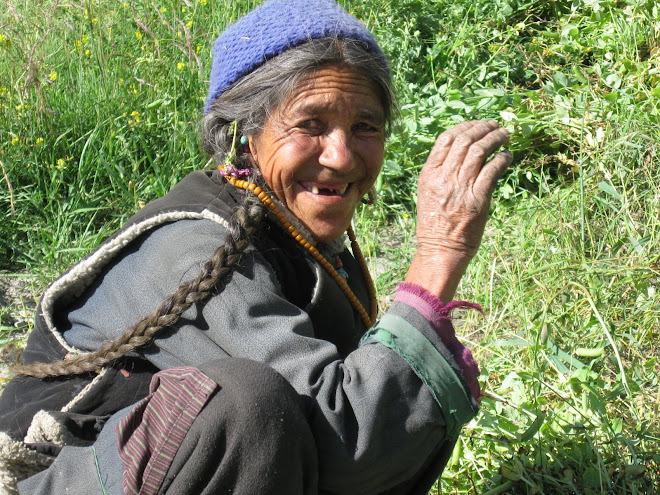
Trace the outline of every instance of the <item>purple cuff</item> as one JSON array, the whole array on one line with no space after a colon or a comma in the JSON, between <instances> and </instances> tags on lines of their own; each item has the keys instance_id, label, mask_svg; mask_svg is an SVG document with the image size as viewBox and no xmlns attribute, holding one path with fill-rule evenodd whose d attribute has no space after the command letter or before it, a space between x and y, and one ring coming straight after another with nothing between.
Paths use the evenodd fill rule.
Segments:
<instances>
[{"instance_id":1,"label":"purple cuff","mask_svg":"<svg viewBox=\"0 0 660 495\"><path fill-rule=\"evenodd\" d=\"M469 348L460 343L456 337L454 328L451 322L451 311L456 308L466 308L475 309L482 312L482 308L478 304L461 301L455 301L445 304L438 298L419 285L404 282L399 284L398 291L394 301L406 304L419 312L433 327L445 346L453 356L457 364L462 370L468 385L474 396L477 400L481 396L480 387L477 379L480 373L478 365Z\"/></svg>"}]
</instances>

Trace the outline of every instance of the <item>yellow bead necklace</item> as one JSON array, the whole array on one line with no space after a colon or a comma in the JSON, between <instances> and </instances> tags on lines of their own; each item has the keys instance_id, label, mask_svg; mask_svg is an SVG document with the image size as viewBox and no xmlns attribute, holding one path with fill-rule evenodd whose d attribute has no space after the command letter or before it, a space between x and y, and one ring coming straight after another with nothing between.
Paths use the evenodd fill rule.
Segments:
<instances>
[{"instance_id":1,"label":"yellow bead necklace","mask_svg":"<svg viewBox=\"0 0 660 495\"><path fill-rule=\"evenodd\" d=\"M238 179L227 174L225 177L229 183L236 187L244 189L253 193L276 217L281 224L290 234L324 269L335 281L344 293L351 304L360 316L366 328L370 328L375 322L378 310L374 284L362 253L357 242L353 229L349 226L347 232L351 245L352 252L360 267L367 285L370 302L370 313L368 314L359 300L348 285L346 280L342 277L331 263L294 227L265 191L255 184L247 181Z\"/></svg>"}]
</instances>

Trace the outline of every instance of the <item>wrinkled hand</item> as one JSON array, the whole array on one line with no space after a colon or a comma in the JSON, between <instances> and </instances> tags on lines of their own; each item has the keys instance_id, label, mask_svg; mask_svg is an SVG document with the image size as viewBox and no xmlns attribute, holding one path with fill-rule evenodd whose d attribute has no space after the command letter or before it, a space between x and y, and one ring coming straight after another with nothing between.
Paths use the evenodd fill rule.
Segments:
<instances>
[{"instance_id":1,"label":"wrinkled hand","mask_svg":"<svg viewBox=\"0 0 660 495\"><path fill-rule=\"evenodd\" d=\"M512 159L510 152L506 151L490 156L508 140L509 134L494 121L472 122L462 123L440 135L435 144L419 177L417 230L418 250L406 280L420 284L435 293L441 292L446 302L453 293L469 262L478 250L487 220L491 196L497 181ZM448 286L444 290L439 279L433 288L428 286L432 278L442 273L445 278L450 277L443 283Z\"/></svg>"},{"instance_id":2,"label":"wrinkled hand","mask_svg":"<svg viewBox=\"0 0 660 495\"><path fill-rule=\"evenodd\" d=\"M508 140L509 134L494 121L480 122L464 122L441 134L438 138L419 177L417 238L420 252L432 254L439 250L449 250L472 258L479 247L488 215L491 195L499 177L511 161L511 153L502 151L488 161L489 156Z\"/></svg>"}]
</instances>

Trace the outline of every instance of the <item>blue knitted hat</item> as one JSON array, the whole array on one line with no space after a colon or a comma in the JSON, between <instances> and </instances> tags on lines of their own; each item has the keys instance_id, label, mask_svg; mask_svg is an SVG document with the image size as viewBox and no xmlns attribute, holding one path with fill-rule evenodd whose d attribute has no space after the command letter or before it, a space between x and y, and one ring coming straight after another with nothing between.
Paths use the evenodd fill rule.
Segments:
<instances>
[{"instance_id":1,"label":"blue knitted hat","mask_svg":"<svg viewBox=\"0 0 660 495\"><path fill-rule=\"evenodd\" d=\"M213 51L213 60L208 94L205 107L206 114L215 100L236 81L267 61L289 49L312 39L327 37L349 38L364 42L370 51L382 58L383 64L387 66L386 58L373 36L364 25L332 0L270 0L249 13L227 28L215 41Z\"/></svg>"}]
</instances>

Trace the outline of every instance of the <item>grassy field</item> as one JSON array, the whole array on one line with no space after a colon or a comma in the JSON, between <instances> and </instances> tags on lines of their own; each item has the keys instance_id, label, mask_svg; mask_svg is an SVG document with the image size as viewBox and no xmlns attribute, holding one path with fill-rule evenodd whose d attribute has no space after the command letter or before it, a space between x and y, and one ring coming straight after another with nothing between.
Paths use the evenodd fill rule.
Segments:
<instances>
[{"instance_id":1,"label":"grassy field","mask_svg":"<svg viewBox=\"0 0 660 495\"><path fill-rule=\"evenodd\" d=\"M390 139L377 206L357 212L358 232L366 251L377 260L391 260L377 281L381 295L389 294L402 277L413 252L415 177L436 135L454 123L473 118L494 118L512 131L513 166L500 183L483 246L459 288L459 298L482 303L486 313L462 315L461 333L481 364L485 397L480 415L467 426L446 472L438 483L437 493L502 494L660 494L660 294L660 12L653 1L382 0L348 0L341 2L375 32L391 60L402 105L402 120ZM254 1L181 0L65 3L8 0L0 11L0 267L9 276L36 278L35 292L116 229L144 203L166 192L188 172L208 165L198 146L197 130L206 89L211 43L222 27L255 5ZM0 346L10 343L30 325L8 326L8 315L23 309L12 303L0 309Z\"/></svg>"}]
</instances>

